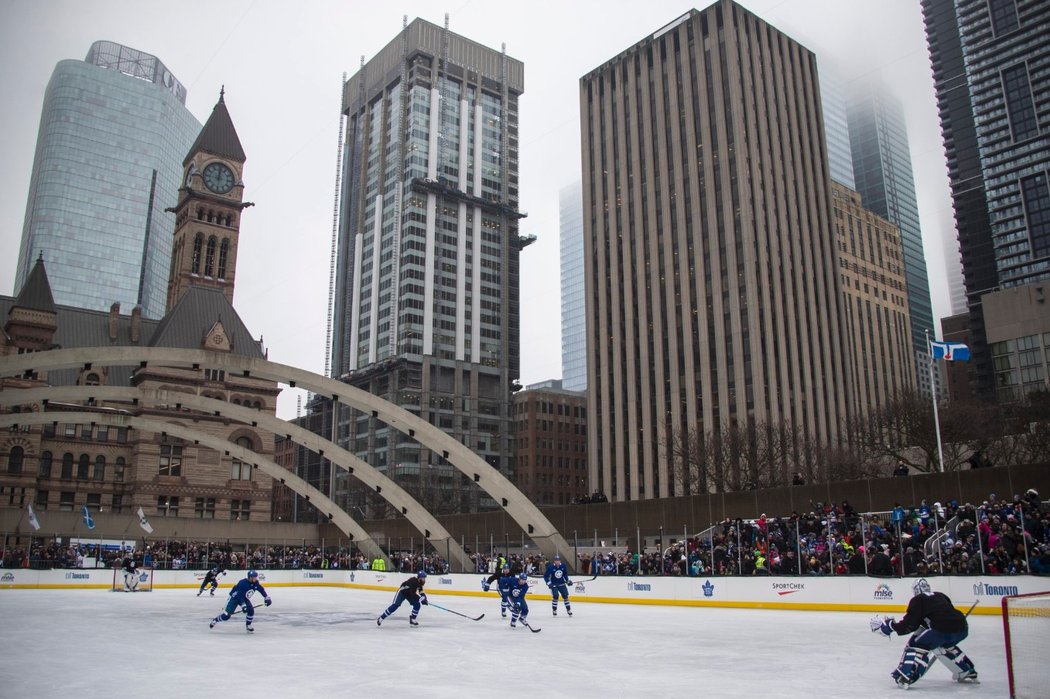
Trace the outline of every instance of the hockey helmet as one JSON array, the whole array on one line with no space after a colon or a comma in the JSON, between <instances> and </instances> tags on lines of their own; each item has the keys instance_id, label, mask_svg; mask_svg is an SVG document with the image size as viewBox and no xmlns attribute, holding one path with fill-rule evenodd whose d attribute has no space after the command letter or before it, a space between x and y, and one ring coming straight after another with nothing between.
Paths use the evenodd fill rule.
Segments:
<instances>
[{"instance_id":1,"label":"hockey helmet","mask_svg":"<svg viewBox=\"0 0 1050 699\"><path fill-rule=\"evenodd\" d=\"M518 579L523 582L527 581L528 577L527 573L523 572L522 572L518 575Z\"/></svg>"},{"instance_id":2,"label":"hockey helmet","mask_svg":"<svg viewBox=\"0 0 1050 699\"><path fill-rule=\"evenodd\" d=\"M417 577L421 579L425 579L427 577L427 573L425 571L421 570L417 573Z\"/></svg>"},{"instance_id":3,"label":"hockey helmet","mask_svg":"<svg viewBox=\"0 0 1050 699\"><path fill-rule=\"evenodd\" d=\"M510 571L510 567L509 563L504 563L502 567L502 571L508 572Z\"/></svg>"},{"instance_id":4,"label":"hockey helmet","mask_svg":"<svg viewBox=\"0 0 1050 699\"><path fill-rule=\"evenodd\" d=\"M258 573L256 570L252 569L253 570L249 570L246 577L249 579L254 578L258 578Z\"/></svg>"},{"instance_id":5,"label":"hockey helmet","mask_svg":"<svg viewBox=\"0 0 1050 699\"><path fill-rule=\"evenodd\" d=\"M557 554L557 552L554 556L554 560L559 561L560 561L560 554Z\"/></svg>"},{"instance_id":6,"label":"hockey helmet","mask_svg":"<svg viewBox=\"0 0 1050 699\"><path fill-rule=\"evenodd\" d=\"M912 584L913 595L927 594L931 594L932 590L930 585L925 578L919 578Z\"/></svg>"}]
</instances>

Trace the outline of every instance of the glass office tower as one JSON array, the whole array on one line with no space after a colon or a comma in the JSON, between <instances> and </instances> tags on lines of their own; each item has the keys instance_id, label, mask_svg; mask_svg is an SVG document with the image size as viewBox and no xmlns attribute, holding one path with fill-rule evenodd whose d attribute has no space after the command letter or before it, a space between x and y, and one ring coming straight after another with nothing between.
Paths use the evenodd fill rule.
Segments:
<instances>
[{"instance_id":1,"label":"glass office tower","mask_svg":"<svg viewBox=\"0 0 1050 699\"><path fill-rule=\"evenodd\" d=\"M138 304L146 318L160 318L164 315L174 220L164 209L175 206L182 175L182 161L203 126L185 107L186 90L156 57L109 41L94 42L84 61L64 60L57 64L45 93L15 280L15 290L22 287L38 256L44 258L56 304L106 311L117 301L127 311Z\"/></svg>"},{"instance_id":2,"label":"glass office tower","mask_svg":"<svg viewBox=\"0 0 1050 699\"><path fill-rule=\"evenodd\" d=\"M561 340L562 386L565 390L584 391L587 385L587 349L585 304L585 281L583 237L582 182L578 181L561 189L559 199L561 306Z\"/></svg>"}]
</instances>

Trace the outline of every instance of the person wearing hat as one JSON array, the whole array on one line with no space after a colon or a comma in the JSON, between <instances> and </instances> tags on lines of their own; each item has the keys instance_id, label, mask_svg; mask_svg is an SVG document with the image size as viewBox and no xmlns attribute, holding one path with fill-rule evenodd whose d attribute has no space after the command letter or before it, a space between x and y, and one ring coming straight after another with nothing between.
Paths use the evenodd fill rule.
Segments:
<instances>
[{"instance_id":1,"label":"person wearing hat","mask_svg":"<svg viewBox=\"0 0 1050 699\"><path fill-rule=\"evenodd\" d=\"M560 554L556 553L552 562L548 563L544 575L544 579L552 594L552 614L557 616L559 594L562 597L566 613L571 617L572 613L567 587L573 583L569 580L567 566L561 561Z\"/></svg>"},{"instance_id":2,"label":"person wearing hat","mask_svg":"<svg viewBox=\"0 0 1050 699\"><path fill-rule=\"evenodd\" d=\"M408 601L412 608L409 619L410 626L419 626L417 619L421 605L429 604L423 589L427 575L426 571L420 570L416 575L404 581L399 588L391 604L376 620L377 626L381 626L383 620L387 618L400 607L403 602Z\"/></svg>"}]
</instances>

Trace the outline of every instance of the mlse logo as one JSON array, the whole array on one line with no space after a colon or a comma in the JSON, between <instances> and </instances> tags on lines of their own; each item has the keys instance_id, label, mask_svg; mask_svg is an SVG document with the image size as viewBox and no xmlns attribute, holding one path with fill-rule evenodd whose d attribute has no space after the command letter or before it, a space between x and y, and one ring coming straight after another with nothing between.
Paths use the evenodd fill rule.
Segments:
<instances>
[{"instance_id":1,"label":"mlse logo","mask_svg":"<svg viewBox=\"0 0 1050 699\"><path fill-rule=\"evenodd\" d=\"M81 573L67 572L65 576L66 579L89 579L90 575L86 573Z\"/></svg>"},{"instance_id":2,"label":"mlse logo","mask_svg":"<svg viewBox=\"0 0 1050 699\"><path fill-rule=\"evenodd\" d=\"M322 573L304 572L303 575L304 579L324 579L324 574Z\"/></svg>"},{"instance_id":3,"label":"mlse logo","mask_svg":"<svg viewBox=\"0 0 1050 699\"><path fill-rule=\"evenodd\" d=\"M454 581L450 578L442 577L438 579L438 583L441 585L452 585Z\"/></svg>"},{"instance_id":4,"label":"mlse logo","mask_svg":"<svg viewBox=\"0 0 1050 699\"><path fill-rule=\"evenodd\" d=\"M0 582L5 583L13 583L15 579L13 573L7 572L0 578Z\"/></svg>"},{"instance_id":5,"label":"mlse logo","mask_svg":"<svg viewBox=\"0 0 1050 699\"><path fill-rule=\"evenodd\" d=\"M651 584L638 583L632 582L628 582L628 591L640 591L647 592L651 591Z\"/></svg>"},{"instance_id":6,"label":"mlse logo","mask_svg":"<svg viewBox=\"0 0 1050 699\"><path fill-rule=\"evenodd\" d=\"M990 585L980 582L973 585L974 594L978 596L982 595L993 596L1007 596L1020 594L1018 586L1002 585Z\"/></svg>"},{"instance_id":7,"label":"mlse logo","mask_svg":"<svg viewBox=\"0 0 1050 699\"><path fill-rule=\"evenodd\" d=\"M886 600L893 599L893 593L887 584L879 584L874 591L873 598L877 600Z\"/></svg>"},{"instance_id":8,"label":"mlse logo","mask_svg":"<svg viewBox=\"0 0 1050 699\"><path fill-rule=\"evenodd\" d=\"M584 583L580 582L575 583L574 591L578 593L585 593L586 589Z\"/></svg>"},{"instance_id":9,"label":"mlse logo","mask_svg":"<svg viewBox=\"0 0 1050 699\"><path fill-rule=\"evenodd\" d=\"M706 597L713 597L714 586L708 579L702 586L703 595Z\"/></svg>"}]
</instances>

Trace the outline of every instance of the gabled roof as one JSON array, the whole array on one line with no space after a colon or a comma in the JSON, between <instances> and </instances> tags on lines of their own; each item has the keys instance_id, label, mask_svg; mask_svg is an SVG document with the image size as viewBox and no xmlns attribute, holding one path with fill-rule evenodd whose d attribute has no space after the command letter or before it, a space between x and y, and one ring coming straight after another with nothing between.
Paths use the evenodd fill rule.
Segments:
<instances>
[{"instance_id":1,"label":"gabled roof","mask_svg":"<svg viewBox=\"0 0 1050 699\"><path fill-rule=\"evenodd\" d=\"M153 347L200 349L207 332L218 320L222 325L230 342L232 354L261 359L265 358L260 342L254 339L221 289L191 285L176 304L160 322L147 345Z\"/></svg>"},{"instance_id":2,"label":"gabled roof","mask_svg":"<svg viewBox=\"0 0 1050 699\"><path fill-rule=\"evenodd\" d=\"M48 278L44 266L42 255L37 260L27 279L14 302L15 307L44 311L52 313L56 313L56 308Z\"/></svg>"},{"instance_id":3,"label":"gabled roof","mask_svg":"<svg viewBox=\"0 0 1050 699\"><path fill-rule=\"evenodd\" d=\"M212 113L184 159L183 166L187 165L198 151L202 151L217 156L243 163L246 158L224 100L224 91L222 91L218 102L213 109Z\"/></svg>"}]
</instances>

